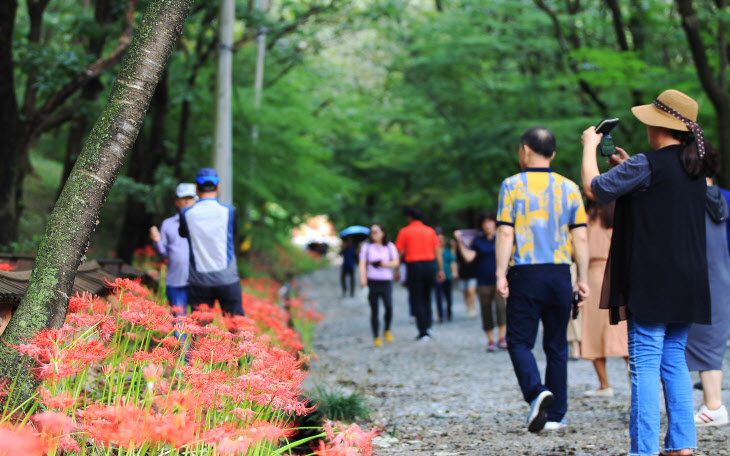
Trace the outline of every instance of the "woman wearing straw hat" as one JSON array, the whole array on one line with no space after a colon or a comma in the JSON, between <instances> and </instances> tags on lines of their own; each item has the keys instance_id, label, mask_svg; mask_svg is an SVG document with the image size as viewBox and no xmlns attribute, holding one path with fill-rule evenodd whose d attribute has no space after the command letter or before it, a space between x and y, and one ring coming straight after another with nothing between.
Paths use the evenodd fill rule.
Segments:
<instances>
[{"instance_id":1,"label":"woman wearing straw hat","mask_svg":"<svg viewBox=\"0 0 730 456\"><path fill-rule=\"evenodd\" d=\"M711 319L706 247L705 214L707 152L701 127L697 124L698 105L693 99L676 90L666 90L653 103L632 108L634 115L647 126L648 141L652 150L630 157L622 148L610 160L616 167L600 175L595 155L602 136L591 126L582 135L583 151L582 182L587 195L604 203L616 201L614 229L602 290L601 308L608 309L611 323L627 319L632 391L629 431L631 439L630 455L691 455L696 443L691 381L684 354L687 337L692 323L709 324ZM660 409L660 387L663 383L667 407L668 424L663 453L659 453Z\"/></svg>"}]
</instances>

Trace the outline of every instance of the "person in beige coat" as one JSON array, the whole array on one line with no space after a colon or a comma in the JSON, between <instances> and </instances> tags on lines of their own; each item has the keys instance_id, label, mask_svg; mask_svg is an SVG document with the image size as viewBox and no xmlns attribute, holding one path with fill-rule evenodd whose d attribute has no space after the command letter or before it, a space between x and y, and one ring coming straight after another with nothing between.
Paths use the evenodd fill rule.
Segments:
<instances>
[{"instance_id":1,"label":"person in beige coat","mask_svg":"<svg viewBox=\"0 0 730 456\"><path fill-rule=\"evenodd\" d=\"M593 362L599 381L599 388L588 391L584 394L589 397L613 397L613 391L608 380L606 368L606 357L623 357L628 361L628 341L626 321L622 321L617 325L610 325L609 314L606 310L599 308L603 278L611 241L613 218L614 202L607 205L592 201L587 206L589 259L588 280L589 288L597 291L589 296L582 309L582 357Z\"/></svg>"}]
</instances>

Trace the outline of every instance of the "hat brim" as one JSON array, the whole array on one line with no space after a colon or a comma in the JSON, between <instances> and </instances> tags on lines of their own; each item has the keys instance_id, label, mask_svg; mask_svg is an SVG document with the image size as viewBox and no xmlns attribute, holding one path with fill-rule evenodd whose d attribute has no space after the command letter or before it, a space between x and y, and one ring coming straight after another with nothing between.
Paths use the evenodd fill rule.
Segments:
<instances>
[{"instance_id":1,"label":"hat brim","mask_svg":"<svg viewBox=\"0 0 730 456\"><path fill-rule=\"evenodd\" d=\"M637 119L646 125L666 128L674 130L685 131L689 131L689 129L684 122L661 110L651 103L647 105L636 106L630 109Z\"/></svg>"},{"instance_id":2,"label":"hat brim","mask_svg":"<svg viewBox=\"0 0 730 456\"><path fill-rule=\"evenodd\" d=\"M210 176L203 176L205 177L200 177L196 178L196 183L199 185L204 185L208 183L215 185L219 185L219 179L218 177Z\"/></svg>"}]
</instances>

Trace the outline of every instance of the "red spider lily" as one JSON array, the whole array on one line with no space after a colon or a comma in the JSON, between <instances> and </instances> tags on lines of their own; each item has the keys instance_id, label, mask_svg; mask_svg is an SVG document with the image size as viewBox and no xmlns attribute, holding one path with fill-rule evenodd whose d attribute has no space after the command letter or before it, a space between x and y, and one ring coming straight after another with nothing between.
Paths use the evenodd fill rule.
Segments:
<instances>
[{"instance_id":1,"label":"red spider lily","mask_svg":"<svg viewBox=\"0 0 730 456\"><path fill-rule=\"evenodd\" d=\"M172 390L167 395L155 398L156 405L164 410L170 411L178 409L189 411L197 409L203 405L197 396L187 391Z\"/></svg>"},{"instance_id":2,"label":"red spider lily","mask_svg":"<svg viewBox=\"0 0 730 456\"><path fill-rule=\"evenodd\" d=\"M230 366L236 365L240 357L232 349L230 337L226 340L221 340L208 337L205 337L195 342L195 348L188 351L188 356L191 361L200 360L205 363L213 364L222 363L226 363Z\"/></svg>"},{"instance_id":3,"label":"red spider lily","mask_svg":"<svg viewBox=\"0 0 730 456\"><path fill-rule=\"evenodd\" d=\"M149 291L141 285L141 279L116 278L114 282L111 282L107 280L104 280L105 285L113 289L113 293L118 293L121 291L130 291L138 296L143 297L147 295Z\"/></svg>"},{"instance_id":4,"label":"red spider lily","mask_svg":"<svg viewBox=\"0 0 730 456\"><path fill-rule=\"evenodd\" d=\"M110 348L106 348L102 342L98 340L92 340L88 341L78 340L70 348L66 350L66 358L70 360L77 361L84 363L89 363L103 360L109 356L114 350Z\"/></svg>"},{"instance_id":5,"label":"red spider lily","mask_svg":"<svg viewBox=\"0 0 730 456\"><path fill-rule=\"evenodd\" d=\"M139 363L150 361L156 363L170 362L174 362L179 355L179 353L175 353L164 347L157 347L151 351L153 352L143 351L138 351L133 354L132 359L134 362Z\"/></svg>"},{"instance_id":6,"label":"red spider lily","mask_svg":"<svg viewBox=\"0 0 730 456\"><path fill-rule=\"evenodd\" d=\"M215 307L211 307L206 304L199 304L194 311L189 314L189 316L191 319L199 324L205 324L213 322L217 314L221 313L220 309Z\"/></svg>"},{"instance_id":7,"label":"red spider lily","mask_svg":"<svg viewBox=\"0 0 730 456\"><path fill-rule=\"evenodd\" d=\"M183 414L175 414L159 415L132 405L101 406L93 405L77 414L83 424L82 428L90 437L102 443L108 444L116 444L123 447L134 448L143 444L169 444L177 448L184 446L197 440L197 436L200 426L197 422L190 420L188 416Z\"/></svg>"},{"instance_id":8,"label":"red spider lily","mask_svg":"<svg viewBox=\"0 0 730 456\"><path fill-rule=\"evenodd\" d=\"M39 392L41 399L41 403L45 405L49 409L59 409L63 410L71 408L75 406L78 400L78 398L71 395L69 391L64 391L56 395L52 395L49 390L42 386L39 388Z\"/></svg>"},{"instance_id":9,"label":"red spider lily","mask_svg":"<svg viewBox=\"0 0 730 456\"><path fill-rule=\"evenodd\" d=\"M169 309L147 300L137 300L129 303L127 309L119 313L120 318L127 321L133 325L141 326L148 330L154 330L166 333L171 332L173 328L172 323L172 318Z\"/></svg>"},{"instance_id":10,"label":"red spider lily","mask_svg":"<svg viewBox=\"0 0 730 456\"><path fill-rule=\"evenodd\" d=\"M143 377L149 382L154 382L160 379L164 369L160 366L152 364L146 366L142 369Z\"/></svg>"},{"instance_id":11,"label":"red spider lily","mask_svg":"<svg viewBox=\"0 0 730 456\"><path fill-rule=\"evenodd\" d=\"M248 450L251 443L251 439L244 437L240 437L234 440L226 438L218 442L215 447L217 454L223 456L235 456L245 454Z\"/></svg>"},{"instance_id":12,"label":"red spider lily","mask_svg":"<svg viewBox=\"0 0 730 456\"><path fill-rule=\"evenodd\" d=\"M0 263L0 271L11 271L16 269L18 267L16 266L12 266L8 263Z\"/></svg>"},{"instance_id":13,"label":"red spider lily","mask_svg":"<svg viewBox=\"0 0 730 456\"><path fill-rule=\"evenodd\" d=\"M173 336L168 336L160 340L153 337L154 341L161 344L164 347L168 349L175 348L179 348L182 343L179 339Z\"/></svg>"},{"instance_id":14,"label":"red spider lily","mask_svg":"<svg viewBox=\"0 0 730 456\"><path fill-rule=\"evenodd\" d=\"M291 437L296 431L296 429L280 427L265 421L260 421L255 423L245 430L246 435L250 437L254 442L265 440L274 442L284 438Z\"/></svg>"},{"instance_id":15,"label":"red spider lily","mask_svg":"<svg viewBox=\"0 0 730 456\"><path fill-rule=\"evenodd\" d=\"M237 407L230 411L240 420L245 423L249 422L255 417L257 413L253 410L249 408L244 409Z\"/></svg>"},{"instance_id":16,"label":"red spider lily","mask_svg":"<svg viewBox=\"0 0 730 456\"><path fill-rule=\"evenodd\" d=\"M33 432L31 427L22 425L16 427L5 424L0 424L0 456L13 456L17 455L30 456L44 456L48 449L47 445L41 439L37 434Z\"/></svg>"},{"instance_id":17,"label":"red spider lily","mask_svg":"<svg viewBox=\"0 0 730 456\"><path fill-rule=\"evenodd\" d=\"M63 413L53 412L42 412L31 417L31 420L36 428L40 430L43 435L50 437L59 437L71 433L76 427L74 420Z\"/></svg>"},{"instance_id":18,"label":"red spider lily","mask_svg":"<svg viewBox=\"0 0 730 456\"><path fill-rule=\"evenodd\" d=\"M226 396L230 394L231 386L229 383L230 377L229 373L219 369L214 369L208 372L206 372L196 367L188 365L183 368L185 382L200 394L201 400L207 402L212 399L216 392Z\"/></svg>"}]
</instances>

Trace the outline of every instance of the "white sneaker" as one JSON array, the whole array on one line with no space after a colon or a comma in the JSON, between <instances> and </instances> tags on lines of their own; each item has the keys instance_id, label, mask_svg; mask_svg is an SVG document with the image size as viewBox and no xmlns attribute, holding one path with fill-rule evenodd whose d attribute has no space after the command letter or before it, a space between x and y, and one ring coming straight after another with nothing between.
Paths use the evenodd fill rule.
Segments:
<instances>
[{"instance_id":1,"label":"white sneaker","mask_svg":"<svg viewBox=\"0 0 730 456\"><path fill-rule=\"evenodd\" d=\"M415 340L418 342L427 342L431 340L431 337L428 335L423 335L425 336L417 337Z\"/></svg>"},{"instance_id":2,"label":"white sneaker","mask_svg":"<svg viewBox=\"0 0 730 456\"><path fill-rule=\"evenodd\" d=\"M694 419L696 427L720 426L727 425L729 421L728 418L728 413L726 407L722 404L717 410L711 411L703 404L695 415Z\"/></svg>"},{"instance_id":3,"label":"white sneaker","mask_svg":"<svg viewBox=\"0 0 730 456\"><path fill-rule=\"evenodd\" d=\"M609 387L608 388L602 389L598 389L587 391L584 394L585 397L600 397L609 398L614 396L613 388Z\"/></svg>"},{"instance_id":4,"label":"white sneaker","mask_svg":"<svg viewBox=\"0 0 730 456\"><path fill-rule=\"evenodd\" d=\"M562 421L558 422L552 421L547 421L545 424L543 429L547 431L554 430L559 430L566 427L567 425L566 423Z\"/></svg>"}]
</instances>

